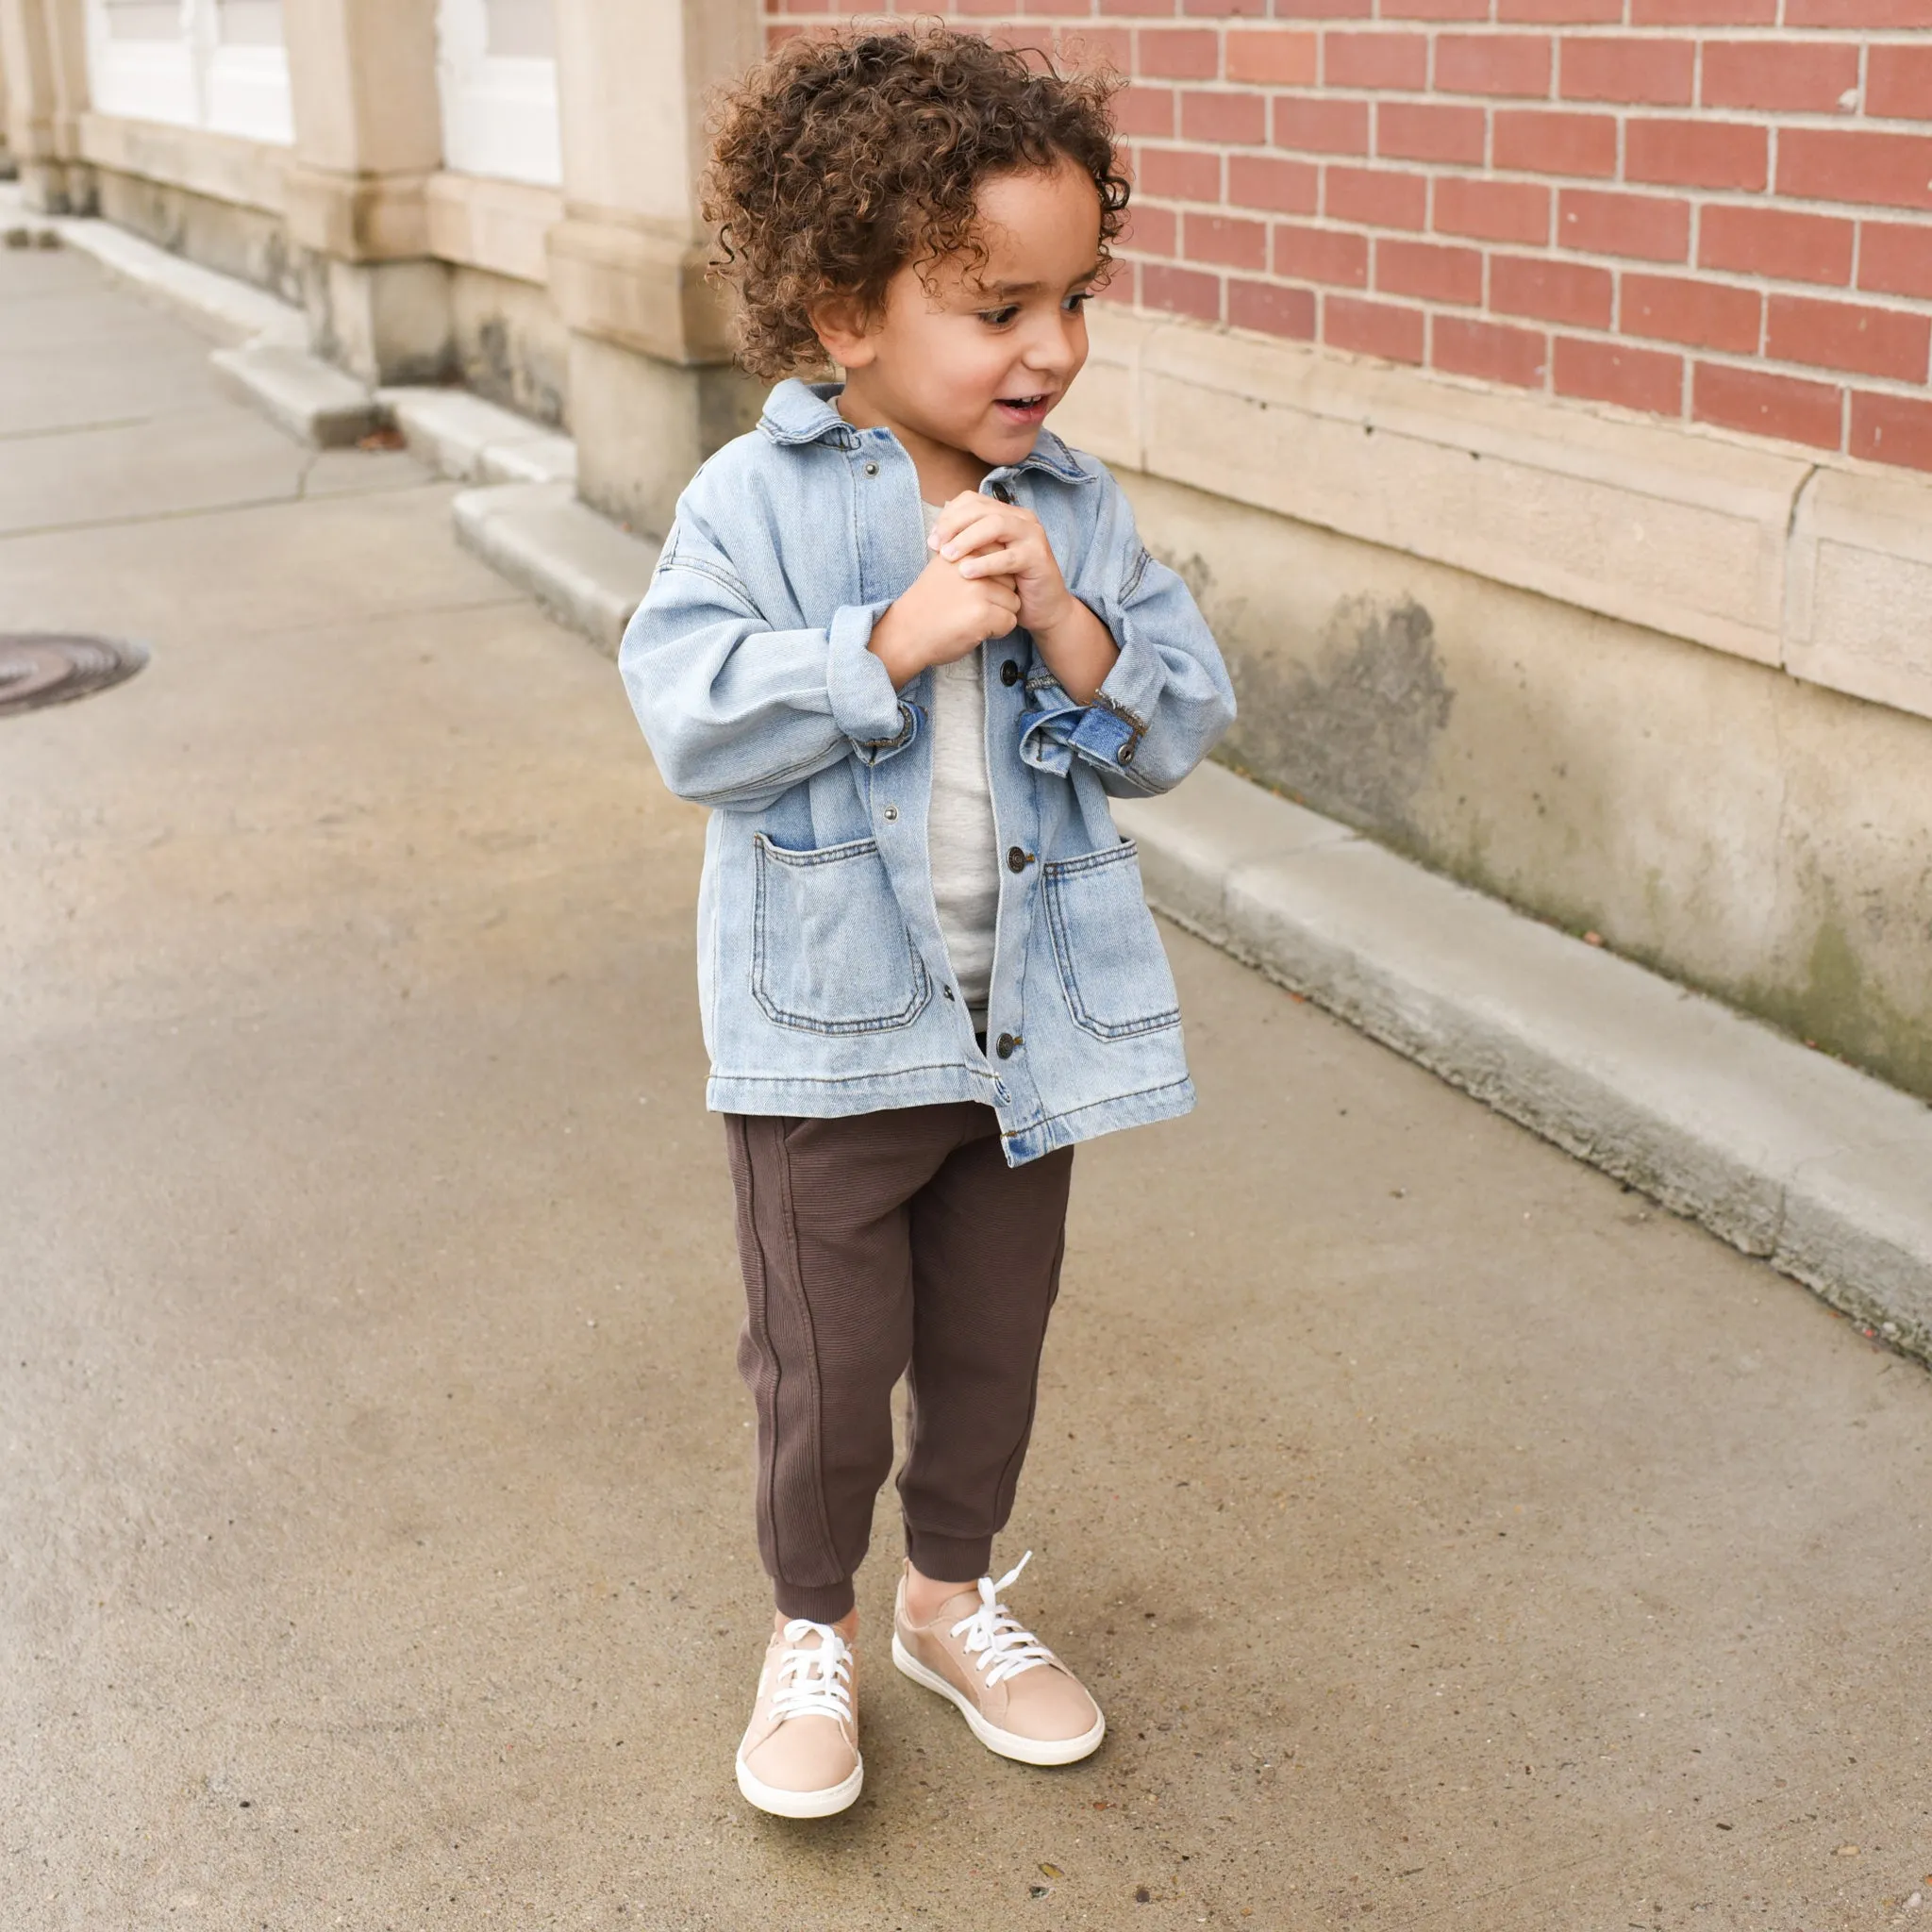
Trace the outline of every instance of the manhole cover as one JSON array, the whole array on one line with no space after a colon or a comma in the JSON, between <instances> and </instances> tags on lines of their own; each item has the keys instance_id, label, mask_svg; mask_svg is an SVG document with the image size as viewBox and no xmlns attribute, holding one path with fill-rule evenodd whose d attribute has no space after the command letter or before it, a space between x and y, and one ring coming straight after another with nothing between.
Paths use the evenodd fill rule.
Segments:
<instances>
[{"instance_id":1,"label":"manhole cover","mask_svg":"<svg viewBox=\"0 0 1932 1932\"><path fill-rule=\"evenodd\" d=\"M141 645L101 638L68 634L0 633L0 717L89 695L132 676L145 664L148 654Z\"/></svg>"}]
</instances>

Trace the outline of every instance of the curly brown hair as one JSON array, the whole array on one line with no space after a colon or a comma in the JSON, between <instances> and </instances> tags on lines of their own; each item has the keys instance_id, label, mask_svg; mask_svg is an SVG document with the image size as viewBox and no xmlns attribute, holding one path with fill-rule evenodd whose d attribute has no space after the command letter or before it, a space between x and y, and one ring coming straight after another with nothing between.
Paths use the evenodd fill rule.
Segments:
<instances>
[{"instance_id":1,"label":"curly brown hair","mask_svg":"<svg viewBox=\"0 0 1932 1932\"><path fill-rule=\"evenodd\" d=\"M741 299L735 325L738 358L749 372L771 379L827 362L809 320L812 308L836 296L856 298L864 315L876 315L892 276L909 261L924 273L947 257L986 259L977 231L976 192L987 178L1012 172L1051 169L1065 158L1091 177L1099 195L1102 265L1123 224L1130 188L1119 166L1108 106L1120 81L1107 73L1060 74L1041 55L1041 66L975 34L924 22L894 30L812 33L789 40L719 101L702 205L723 251L712 272L736 287Z\"/></svg>"}]
</instances>

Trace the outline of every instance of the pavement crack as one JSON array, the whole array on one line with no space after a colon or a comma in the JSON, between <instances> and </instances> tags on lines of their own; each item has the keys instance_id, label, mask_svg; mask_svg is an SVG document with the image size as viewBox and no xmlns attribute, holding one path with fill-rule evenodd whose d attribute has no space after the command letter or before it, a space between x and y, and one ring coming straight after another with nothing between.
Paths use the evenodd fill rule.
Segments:
<instances>
[{"instance_id":1,"label":"pavement crack","mask_svg":"<svg viewBox=\"0 0 1932 1932\"><path fill-rule=\"evenodd\" d=\"M94 433L143 426L161 419L152 415L138 416L63 423L25 429L0 429L0 442L23 442L75 434Z\"/></svg>"},{"instance_id":2,"label":"pavement crack","mask_svg":"<svg viewBox=\"0 0 1932 1932\"><path fill-rule=\"evenodd\" d=\"M76 520L0 530L0 541L192 520L204 517L227 515L265 508L285 508L299 505L307 507L378 494L402 494L413 490L430 487L430 481L404 483L388 490L374 489L333 491L322 496L305 497L300 493L307 473L291 493L231 500L123 516Z\"/></svg>"},{"instance_id":3,"label":"pavement crack","mask_svg":"<svg viewBox=\"0 0 1932 1932\"><path fill-rule=\"evenodd\" d=\"M268 508L285 508L298 500L287 493L113 517L75 520L41 525L32 525L0 532L0 541L7 541L175 522Z\"/></svg>"}]
</instances>

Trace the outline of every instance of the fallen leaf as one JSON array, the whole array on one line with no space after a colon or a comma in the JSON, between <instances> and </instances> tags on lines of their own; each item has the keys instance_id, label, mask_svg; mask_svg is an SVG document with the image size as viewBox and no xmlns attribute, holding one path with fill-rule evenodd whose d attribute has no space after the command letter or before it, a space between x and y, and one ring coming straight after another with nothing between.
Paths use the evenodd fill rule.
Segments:
<instances>
[{"instance_id":1,"label":"fallen leaf","mask_svg":"<svg viewBox=\"0 0 1932 1932\"><path fill-rule=\"evenodd\" d=\"M1041 1862L1039 1867L1041 1874L1050 1879L1059 1879L1065 1875L1060 1868L1049 1862Z\"/></svg>"}]
</instances>

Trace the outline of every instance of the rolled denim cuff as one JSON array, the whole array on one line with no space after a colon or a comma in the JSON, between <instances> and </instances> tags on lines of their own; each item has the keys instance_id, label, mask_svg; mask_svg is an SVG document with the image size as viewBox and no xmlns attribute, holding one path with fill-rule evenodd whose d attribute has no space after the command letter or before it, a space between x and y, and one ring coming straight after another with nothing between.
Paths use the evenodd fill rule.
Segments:
<instances>
[{"instance_id":1,"label":"rolled denim cuff","mask_svg":"<svg viewBox=\"0 0 1932 1932\"><path fill-rule=\"evenodd\" d=\"M902 741L909 741L912 721L892 684L884 662L868 649L872 630L887 606L841 607L834 614L828 628L826 680L832 717L841 731L860 746L878 750L899 746Z\"/></svg>"},{"instance_id":2,"label":"rolled denim cuff","mask_svg":"<svg viewBox=\"0 0 1932 1932\"><path fill-rule=\"evenodd\" d=\"M1067 741L1074 750L1105 766L1130 766L1141 733L1128 720L1097 704L1084 708Z\"/></svg>"},{"instance_id":3,"label":"rolled denim cuff","mask_svg":"<svg viewBox=\"0 0 1932 1932\"><path fill-rule=\"evenodd\" d=\"M1035 769L1065 774L1075 754L1105 769L1131 768L1142 731L1135 722L1107 705L1103 699L1087 706L1074 705L1056 685L1051 691L1057 702L1026 717L1022 728L1021 754L1023 760Z\"/></svg>"},{"instance_id":4,"label":"rolled denim cuff","mask_svg":"<svg viewBox=\"0 0 1932 1932\"><path fill-rule=\"evenodd\" d=\"M1037 771L1064 776L1072 765L1071 737L1083 709L1068 701L1024 714L1021 727L1020 753L1022 761Z\"/></svg>"},{"instance_id":5,"label":"rolled denim cuff","mask_svg":"<svg viewBox=\"0 0 1932 1932\"><path fill-rule=\"evenodd\" d=\"M894 757L908 748L915 741L925 714L921 707L904 698L899 700L900 729L894 737L879 741L856 741L854 748L855 754L864 765L875 766Z\"/></svg>"}]
</instances>

